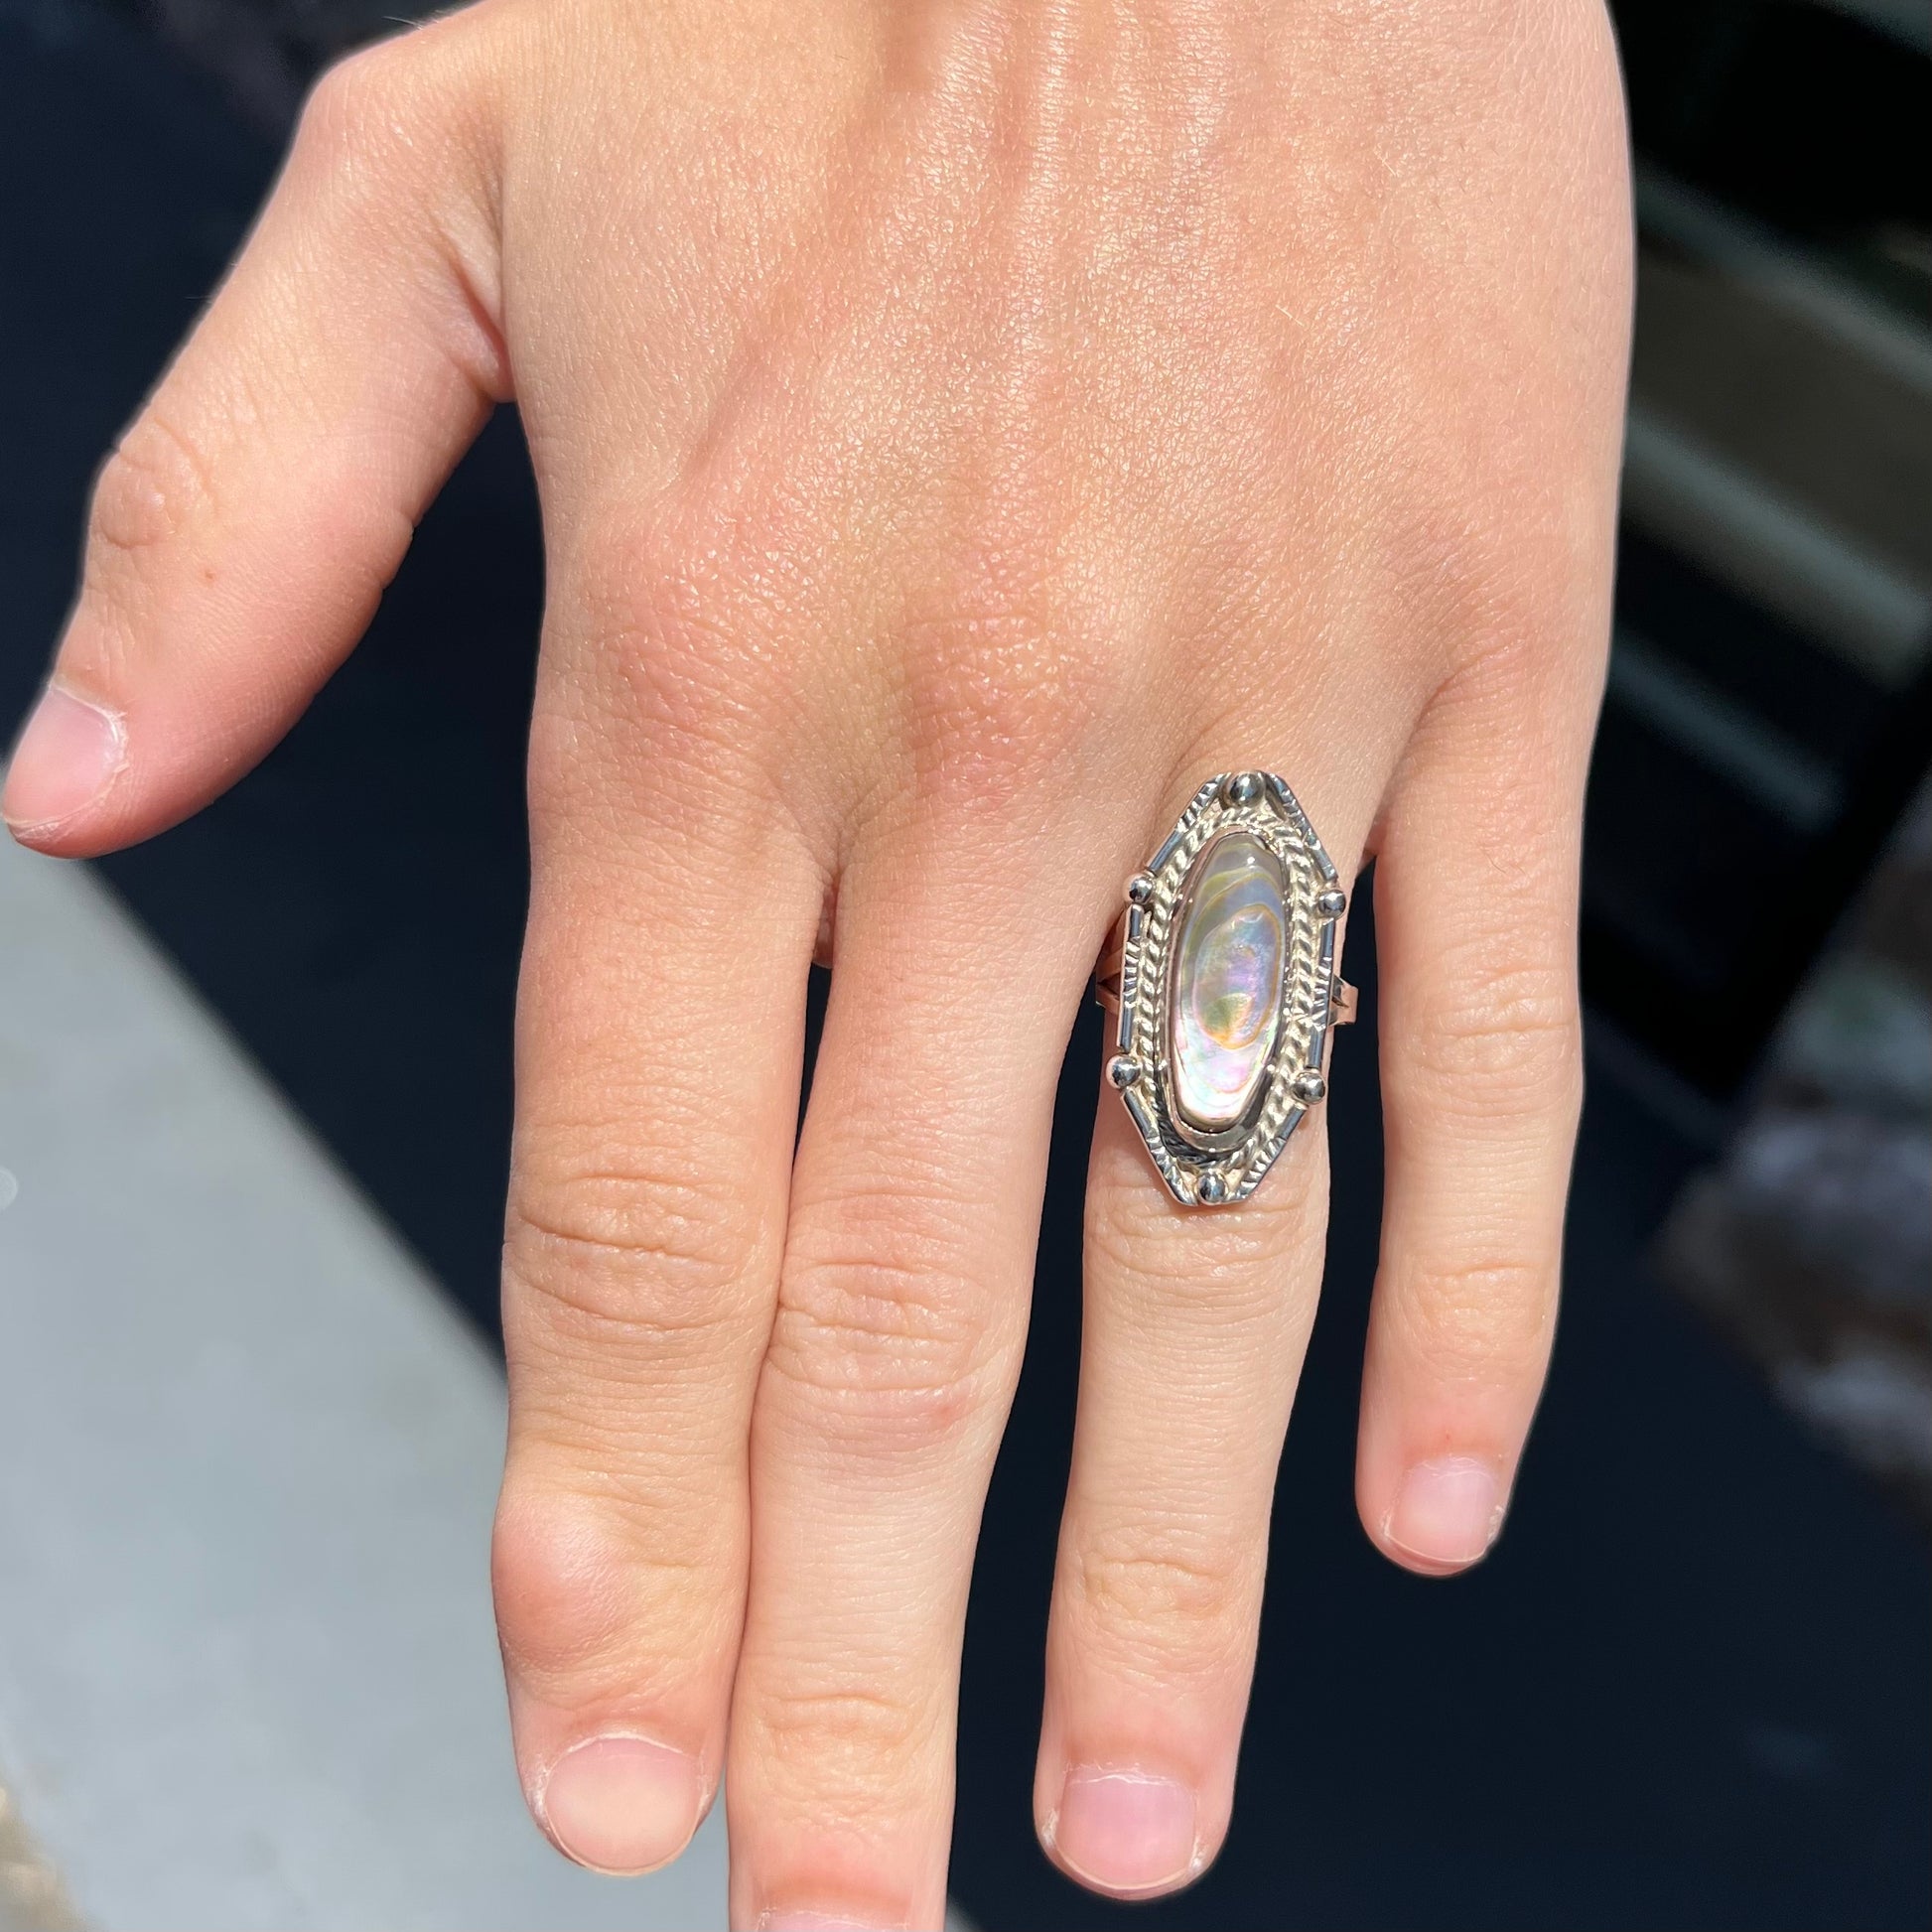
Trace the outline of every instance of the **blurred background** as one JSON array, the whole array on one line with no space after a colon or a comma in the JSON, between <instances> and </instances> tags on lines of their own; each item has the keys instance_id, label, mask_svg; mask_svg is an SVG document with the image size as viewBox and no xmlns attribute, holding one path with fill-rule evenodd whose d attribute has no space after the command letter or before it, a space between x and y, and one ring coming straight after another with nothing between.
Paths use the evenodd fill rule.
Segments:
<instances>
[{"instance_id":1,"label":"blurred background","mask_svg":"<svg viewBox=\"0 0 1932 1932\"><path fill-rule=\"evenodd\" d=\"M1330 1117L1338 1170L1328 1282L1280 1484L1268 1617L1229 1850L1196 1891L1131 1912L1074 1890L1034 1848L1029 1799L1047 1590L1078 1351L1078 1212L1099 1030L1082 1028L1063 1083L1027 1371L986 1517L969 1627L953 1886L962 1914L992 1932L1127 1923L1202 1928L1920 1928L1932 1920L1932 16L1920 0L1621 0L1637 161L1639 286L1614 652L1589 800L1583 941L1591 1081L1573 1201L1566 1319L1510 1529L1490 1563L1452 1587L1419 1582L1376 1559L1351 1516L1352 1423L1381 1187L1372 1025L1343 1035ZM464 1923L423 1872L476 1866L464 1777L490 1779L489 1836L520 1833L488 1665L437 1689L434 1603L392 1696L468 1699L478 1744L450 1757L440 1801L368 1767L323 1781L332 1683L360 1670L357 1600L418 1586L345 1537L435 1504L444 1465L485 1464L450 1562L474 1619L492 1436L496 1254L510 1104L508 1034L526 878L520 764L542 585L534 496L513 414L501 414L430 515L365 646L261 770L189 826L92 869L108 890L82 905L34 867L0 890L0 1926L170 1923L160 1873L214 1924ZM0 728L25 714L70 587L89 475L240 240L313 70L393 22L380 0L0 0ZM249 1163L313 1164L315 1231L255 1259L298 1329L330 1281L393 1279L412 1391L361 1412L406 1433L356 1495L330 1488L329 1454L259 1485L263 1549L221 1556L254 1517L197 1515L178 1473L85 1550L125 1475L75 1475L172 1341L127 1257L64 1295L65 1325L36 1328L76 1237L31 1220L58 1142L112 1195L120 1159L153 1183L127 1255L185 1240L172 1322L194 1324L236 1203L282 1199ZM271 1380L245 1363L202 1401L317 1446L390 1341L368 1310L309 1349L273 1414L248 1410ZM156 1072L144 1097L69 1082L116 992L74 992L124 954L133 1028L180 1034L187 1064L233 1063L194 1121L195 1071ZM675 1923L707 1902L530 1904L503 1878L490 1923ZM245 1791L246 1835L192 1807L157 1835L183 1751ZM212 1615L193 1580L229 1558L231 1646L211 1662L152 1632ZM276 1701L168 1712L154 1680L206 1666L211 1683L274 1682ZM305 1671L249 1660L251 1588L303 1633ZM115 1151L138 1124L177 1161L198 1131L193 1172ZM1373 932L1357 913L1349 962L1373 1012ZM462 1411L445 1437L406 1437L411 1418ZM335 1232L361 1216L385 1261ZM277 1794L287 1762L317 1782Z\"/></svg>"}]
</instances>

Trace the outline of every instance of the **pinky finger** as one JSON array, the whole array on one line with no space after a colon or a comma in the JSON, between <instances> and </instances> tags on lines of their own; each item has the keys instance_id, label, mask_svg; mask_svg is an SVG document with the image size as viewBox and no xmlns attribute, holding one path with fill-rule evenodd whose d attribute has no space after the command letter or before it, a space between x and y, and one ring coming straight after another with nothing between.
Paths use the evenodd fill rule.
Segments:
<instances>
[{"instance_id":1,"label":"pinky finger","mask_svg":"<svg viewBox=\"0 0 1932 1932\"><path fill-rule=\"evenodd\" d=\"M1382 994L1380 1030L1388 1161L1384 1236L1366 1357L1357 1469L1357 1503L1367 1531L1392 1560L1424 1574L1448 1575L1482 1558L1500 1530L1521 1449L1541 1392L1557 1312L1565 1198L1583 1088L1575 948L1582 785L1589 707L1581 703L1562 744L1483 718L1477 703L1445 699L1424 723L1387 820L1377 865L1376 913Z\"/></svg>"}]
</instances>

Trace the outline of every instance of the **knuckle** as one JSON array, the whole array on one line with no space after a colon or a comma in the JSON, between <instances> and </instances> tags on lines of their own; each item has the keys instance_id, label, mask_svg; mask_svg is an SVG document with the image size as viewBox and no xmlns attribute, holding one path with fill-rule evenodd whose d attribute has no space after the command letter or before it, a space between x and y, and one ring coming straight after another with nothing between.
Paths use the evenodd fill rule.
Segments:
<instances>
[{"instance_id":1,"label":"knuckle","mask_svg":"<svg viewBox=\"0 0 1932 1932\"><path fill-rule=\"evenodd\" d=\"M88 569L90 577L115 563L137 559L142 553L180 543L214 510L213 467L196 440L152 404L123 436L98 475L92 498L88 537Z\"/></svg>"},{"instance_id":2,"label":"knuckle","mask_svg":"<svg viewBox=\"0 0 1932 1932\"><path fill-rule=\"evenodd\" d=\"M538 1296L550 1318L580 1330L649 1331L666 1341L708 1334L744 1313L746 1282L755 1270L759 1243L757 1227L735 1188L693 1174L682 1161L634 1150L619 1165L519 1166L510 1190L504 1245L505 1280Z\"/></svg>"},{"instance_id":3,"label":"knuckle","mask_svg":"<svg viewBox=\"0 0 1932 1932\"><path fill-rule=\"evenodd\" d=\"M323 71L304 104L291 153L290 173L337 199L337 206L365 217L380 231L399 223L415 233L426 205L448 213L449 165L460 157L475 163L491 153L491 88L482 80L492 65L463 52L477 46L473 15L451 14L357 50ZM398 197L397 184L426 192Z\"/></svg>"},{"instance_id":4,"label":"knuckle","mask_svg":"<svg viewBox=\"0 0 1932 1932\"><path fill-rule=\"evenodd\" d=\"M1150 1184L1144 1156L1134 1147L1128 1171L1090 1187L1085 1238L1088 1271L1113 1294L1127 1296L1163 1311L1184 1307L1191 1322L1233 1323L1274 1318L1298 1262L1324 1240L1328 1171L1319 1125L1305 1124L1298 1137L1297 1158L1284 1157L1270 1173L1265 1192L1252 1204L1220 1216L1207 1241L1196 1219L1173 1206L1163 1188Z\"/></svg>"},{"instance_id":5,"label":"knuckle","mask_svg":"<svg viewBox=\"0 0 1932 1932\"><path fill-rule=\"evenodd\" d=\"M1167 1670L1185 1656L1217 1664L1242 1643L1258 1602L1261 1558L1248 1541L1202 1525L1128 1523L1089 1537L1079 1548L1075 1585L1085 1613L1111 1645L1155 1652Z\"/></svg>"},{"instance_id":6,"label":"knuckle","mask_svg":"<svg viewBox=\"0 0 1932 1932\"><path fill-rule=\"evenodd\" d=\"M906 731L915 789L940 809L967 814L1007 807L1095 764L1102 736L1118 711L1127 681L1120 648L1107 638L1102 627L994 556L955 569L953 581L930 611L913 617L907 637Z\"/></svg>"},{"instance_id":7,"label":"knuckle","mask_svg":"<svg viewBox=\"0 0 1932 1932\"><path fill-rule=\"evenodd\" d=\"M374 43L344 58L322 72L305 103L297 133L297 153L331 165L360 167L375 159L386 159L407 145L402 121L408 111L414 36L407 35Z\"/></svg>"},{"instance_id":8,"label":"knuckle","mask_svg":"<svg viewBox=\"0 0 1932 1932\"><path fill-rule=\"evenodd\" d=\"M787 626L733 559L735 541L698 512L643 506L627 490L590 509L573 544L570 575L576 628L585 641L594 688L620 721L648 738L652 759L681 775L703 775L715 783L721 768L749 772L771 746L770 720L796 713Z\"/></svg>"},{"instance_id":9,"label":"knuckle","mask_svg":"<svg viewBox=\"0 0 1932 1932\"><path fill-rule=\"evenodd\" d=\"M754 1706L757 1725L768 1761L791 1766L818 1792L828 1777L847 1783L870 1768L874 1776L896 1782L895 1768L919 1755L935 1722L935 1714L918 1701L897 1696L879 1684L816 1673L759 1685Z\"/></svg>"},{"instance_id":10,"label":"knuckle","mask_svg":"<svg viewBox=\"0 0 1932 1932\"><path fill-rule=\"evenodd\" d=\"M1482 1112L1581 1099L1582 1042L1574 976L1566 967L1529 965L1510 969L1491 965L1464 975L1446 967L1437 983L1455 987L1454 996L1431 1001L1420 1016L1411 1048L1416 1068L1443 1099L1461 1099Z\"/></svg>"},{"instance_id":11,"label":"knuckle","mask_svg":"<svg viewBox=\"0 0 1932 1932\"><path fill-rule=\"evenodd\" d=\"M1554 1267L1507 1256L1478 1255L1465 1258L1434 1258L1421 1265L1397 1303L1404 1350L1426 1362L1438 1380L1489 1384L1540 1367L1549 1343L1556 1303Z\"/></svg>"},{"instance_id":12,"label":"knuckle","mask_svg":"<svg viewBox=\"0 0 1932 1932\"><path fill-rule=\"evenodd\" d=\"M1397 612L1407 632L1426 643L1412 667L1419 680L1411 695L1425 711L1456 713L1507 730L1513 715L1533 704L1546 709L1553 676L1567 656L1563 640L1576 636L1581 620L1571 547L1555 532L1537 532L1554 540L1525 541L1525 493L1512 470L1520 459L1515 434L1472 429L1461 439L1438 434L1393 495L1385 513Z\"/></svg>"},{"instance_id":13,"label":"knuckle","mask_svg":"<svg viewBox=\"0 0 1932 1932\"><path fill-rule=\"evenodd\" d=\"M920 1258L920 1241L906 1238L904 1217L847 1208L836 1243L823 1239L786 1269L766 1364L809 1408L815 1429L857 1449L915 1449L952 1439L983 1411L992 1394L1004 1351L985 1288L949 1257Z\"/></svg>"}]
</instances>

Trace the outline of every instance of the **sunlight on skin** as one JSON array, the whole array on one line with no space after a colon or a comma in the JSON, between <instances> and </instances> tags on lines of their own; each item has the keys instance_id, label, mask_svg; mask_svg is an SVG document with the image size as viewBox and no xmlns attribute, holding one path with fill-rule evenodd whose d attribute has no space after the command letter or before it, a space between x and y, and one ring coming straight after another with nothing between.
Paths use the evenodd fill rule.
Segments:
<instances>
[{"instance_id":1,"label":"sunlight on skin","mask_svg":"<svg viewBox=\"0 0 1932 1932\"><path fill-rule=\"evenodd\" d=\"M259 760L357 640L426 504L496 402L517 401L542 492L550 590L529 759L533 860L503 1309L513 1413L493 1568L517 1758L534 1815L564 1853L611 1871L674 1858L730 1773L734 1923L934 1926L943 1914L959 1645L978 1516L1023 1349L1048 1127L1061 1053L1125 878L1205 773L1267 767L1292 778L1348 884L1375 853L1390 1192L1361 1410L1358 1508L1391 1558L1436 1574L1479 1558L1499 1526L1547 1357L1578 1077L1574 935L1583 771L1602 674L1629 288L1624 139L1612 42L1592 2L1266 0L486 0L355 58L324 80L246 253L99 481L81 595L4 794L18 838L69 857L111 851L192 813ZM1250 1201L1205 1218L1173 1207L1118 1104L1095 1132L1078 1434L1054 1594L1035 1814L1051 1855L1098 1890L1153 1896L1204 1870L1227 1831L1277 1460L1320 1272L1326 1151L1308 1132ZM1236 880L1190 970L1201 1107L1233 1105L1283 939L1266 892ZM806 967L822 933L836 964L809 1118L796 1137Z\"/></svg>"}]
</instances>

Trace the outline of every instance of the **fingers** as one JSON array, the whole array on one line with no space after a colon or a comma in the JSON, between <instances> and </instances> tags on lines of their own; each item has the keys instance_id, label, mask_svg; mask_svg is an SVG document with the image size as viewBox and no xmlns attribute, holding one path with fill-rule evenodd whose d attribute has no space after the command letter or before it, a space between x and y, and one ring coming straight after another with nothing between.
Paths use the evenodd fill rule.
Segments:
<instances>
[{"instance_id":1,"label":"fingers","mask_svg":"<svg viewBox=\"0 0 1932 1932\"><path fill-rule=\"evenodd\" d=\"M227 283L103 470L94 494L81 586L43 701L11 760L3 811L17 838L65 856L94 854L151 834L205 804L263 756L361 634L421 513L508 381L500 346L485 322L493 251L481 169L471 165L461 34L451 25L361 55L325 78L309 108L282 180Z\"/></svg>"},{"instance_id":2,"label":"fingers","mask_svg":"<svg viewBox=\"0 0 1932 1932\"><path fill-rule=\"evenodd\" d=\"M1368 1338L1357 1470L1357 1502L1368 1533L1393 1560L1425 1574L1449 1574L1481 1558L1498 1532L1547 1362L1556 1316L1565 1198L1582 1089L1575 950L1582 782L1591 706L1509 688L1499 680L1442 698L1422 723L1388 816L1377 865L1376 913L1387 1171L1382 1253Z\"/></svg>"},{"instance_id":3,"label":"fingers","mask_svg":"<svg viewBox=\"0 0 1932 1932\"><path fill-rule=\"evenodd\" d=\"M1105 1091L1097 1121L1087 1203L1086 1276L1078 1420L1049 1622L1046 1701L1034 1799L1040 1842L1071 1876L1121 1897L1149 1897L1188 1882L1210 1863L1226 1831L1260 1611L1275 1473L1319 1286L1327 1193L1326 1150L1313 1120L1298 1133L1264 1186L1246 1203L1212 1213L1175 1206L1160 1183L1117 1096Z\"/></svg>"},{"instance_id":4,"label":"fingers","mask_svg":"<svg viewBox=\"0 0 1932 1932\"><path fill-rule=\"evenodd\" d=\"M796 1175L783 1285L753 1431L754 1580L732 1727L733 1923L935 1927L943 1916L958 1657L980 1507L1019 1367L1056 1075L1103 917L1097 895L1022 840L972 856L935 828L848 873L841 884L838 962Z\"/></svg>"},{"instance_id":5,"label":"fingers","mask_svg":"<svg viewBox=\"0 0 1932 1932\"><path fill-rule=\"evenodd\" d=\"M621 717L621 679L565 672L566 645L546 653L531 747L533 893L518 1015L518 1115L504 1258L504 1334L511 1398L509 1446L494 1548L494 1584L519 1767L535 1817L564 1853L601 1870L643 1871L676 1857L701 1819L719 1779L748 1562L746 1441L757 1372L771 1323L798 1103L806 977L825 882L765 788L757 748L699 750Z\"/></svg>"},{"instance_id":6,"label":"fingers","mask_svg":"<svg viewBox=\"0 0 1932 1932\"><path fill-rule=\"evenodd\" d=\"M1276 1469L1318 1293L1325 1233L1327 1166L1318 1113L1303 1126L1255 1195L1236 1206L1206 1212L1173 1203L1118 1098L1103 1088L1089 1175L1081 1377L1073 1457L1049 1621L1046 1700L1035 1791L1035 1824L1047 1853L1075 1878L1118 1897L1152 1897L1192 1880L1215 1856L1226 1830L1259 1620Z\"/></svg>"}]
</instances>

